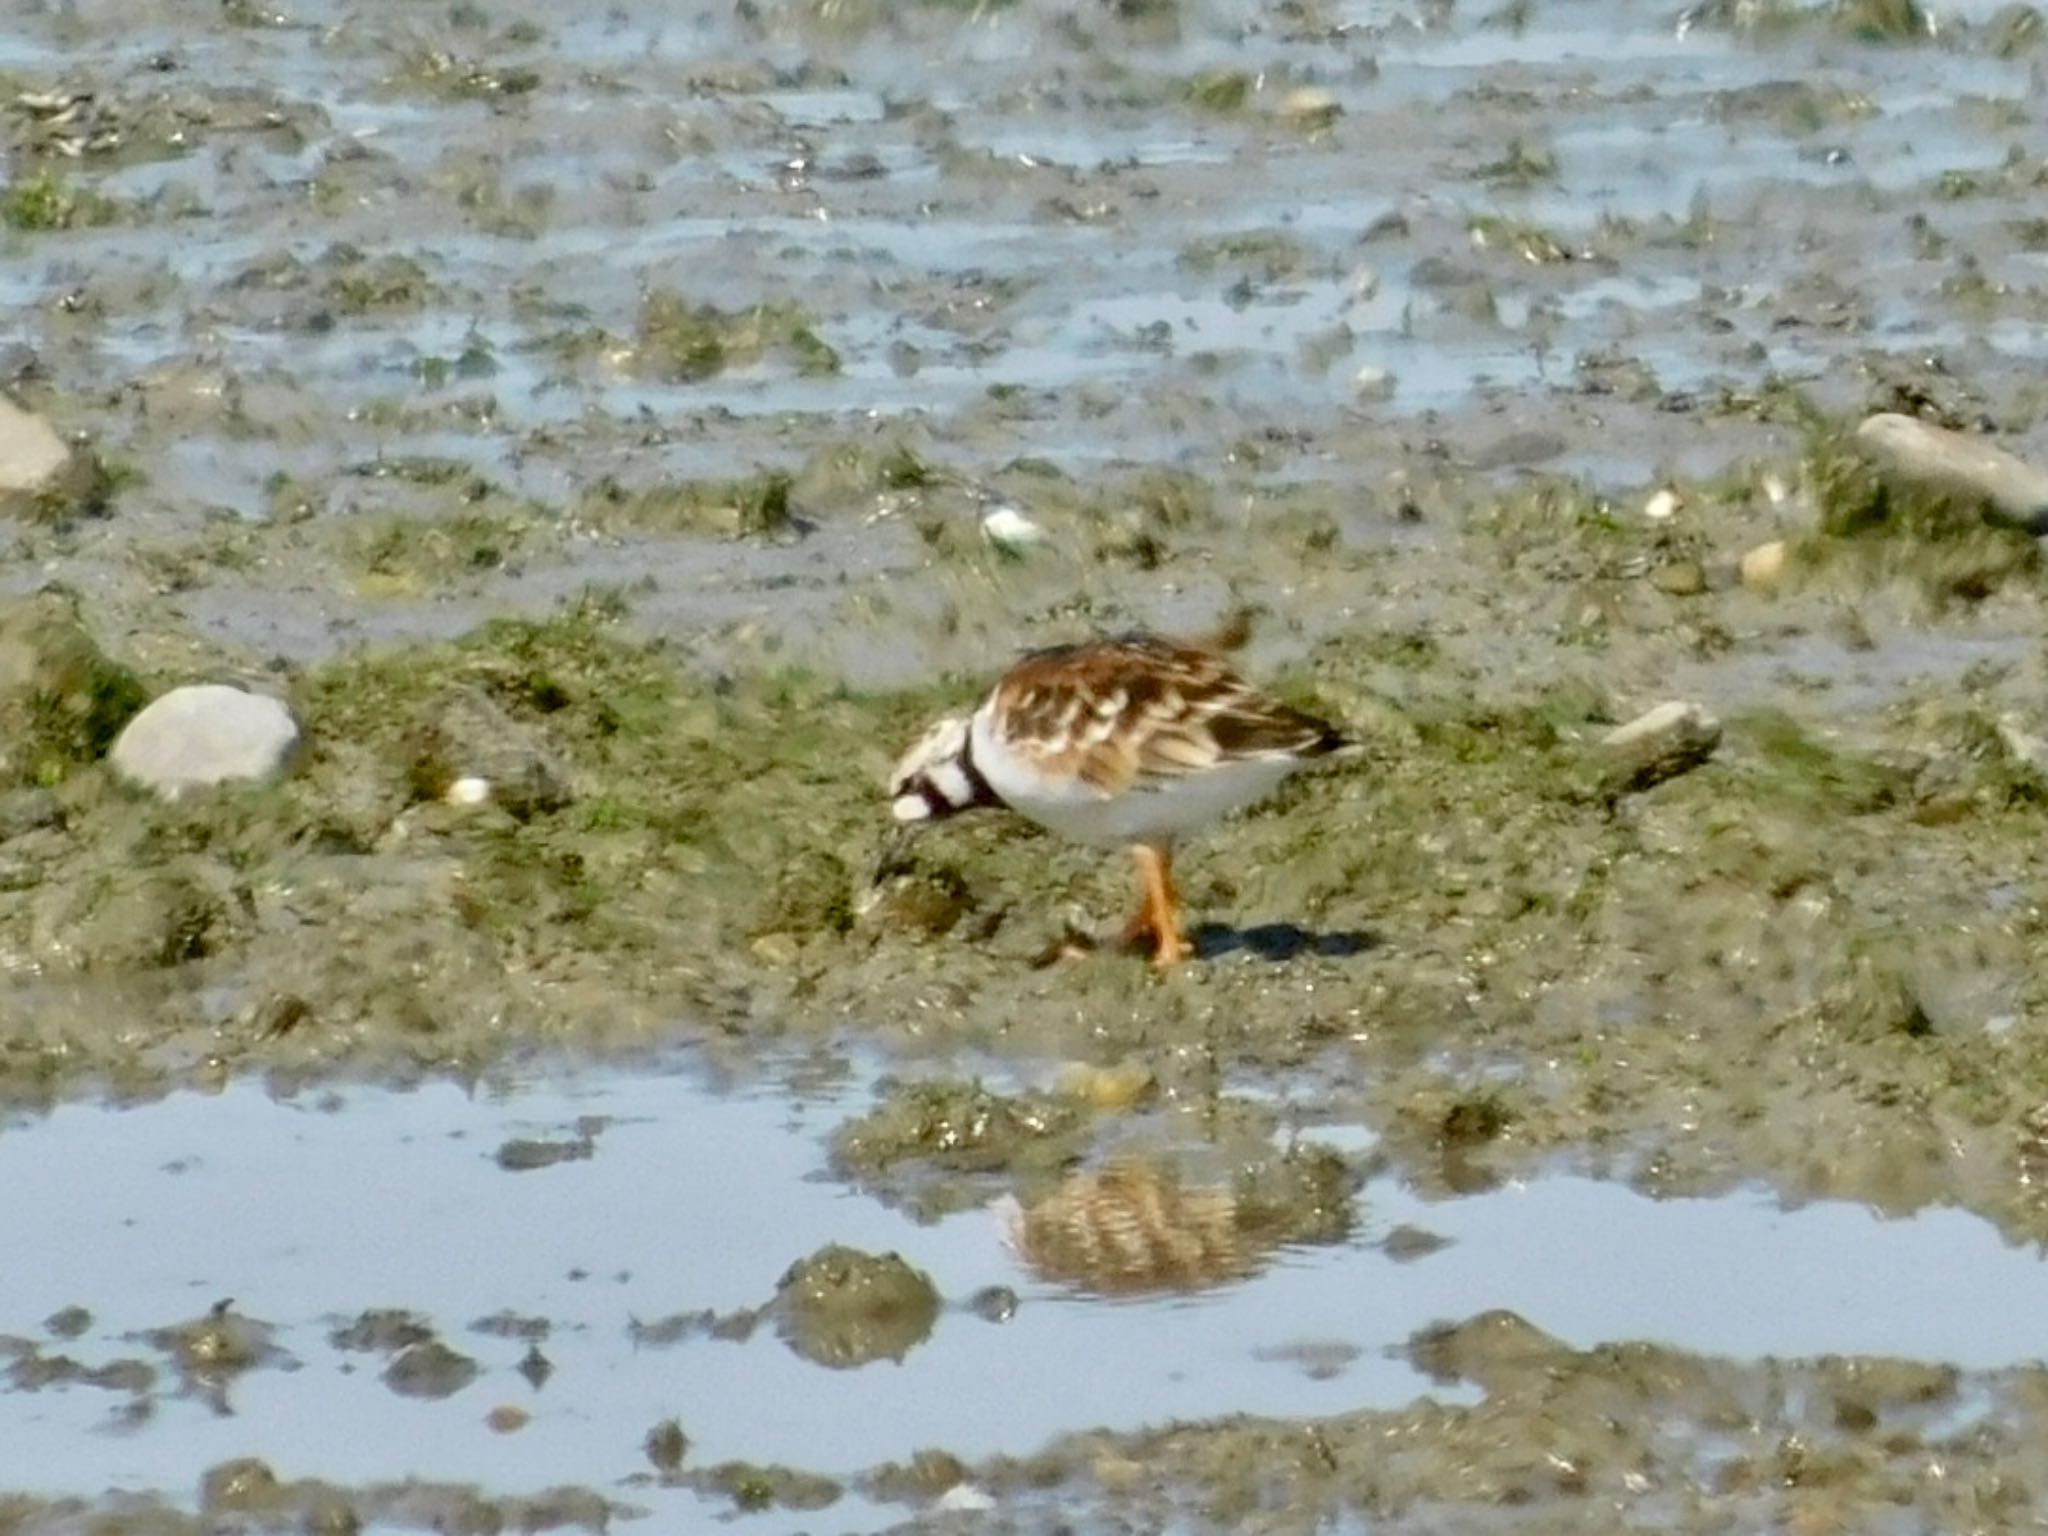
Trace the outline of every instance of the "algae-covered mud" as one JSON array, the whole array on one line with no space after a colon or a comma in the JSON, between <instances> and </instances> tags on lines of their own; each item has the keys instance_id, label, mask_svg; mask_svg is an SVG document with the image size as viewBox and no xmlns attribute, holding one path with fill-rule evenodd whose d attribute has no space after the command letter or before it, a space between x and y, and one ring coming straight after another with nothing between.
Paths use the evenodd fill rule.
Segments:
<instances>
[{"instance_id":1,"label":"algae-covered mud","mask_svg":"<svg viewBox=\"0 0 2048 1536\"><path fill-rule=\"evenodd\" d=\"M2048 995L2037 958L2048 891L2048 504L2046 39L2028 5L1111 4L402 5L381 0L20 6L0 34L0 384L65 463L33 477L0 428L0 1087L7 1229L33 1260L0 1300L6 1367L0 1529L597 1524L743 1511L765 1531L929 1522L1242 1529L1639 1527L2020 1525L2041 1498L2037 1243L2048 1236ZM1246 669L1364 745L1185 850L1197 959L1164 979L1104 943L1129 896L1124 863L992 817L890 841L879 785L896 750L1020 649L1135 623L1195 633L1247 607ZM160 799L113 770L110 744L165 689L225 681L282 698L301 735L275 779ZM173 1205L179 1167L236 1171L158 1261L126 1223ZM645 1068L678 1053L750 1090L732 1101ZM548 1086L578 1069L603 1085L578 1109Z\"/></svg>"}]
</instances>

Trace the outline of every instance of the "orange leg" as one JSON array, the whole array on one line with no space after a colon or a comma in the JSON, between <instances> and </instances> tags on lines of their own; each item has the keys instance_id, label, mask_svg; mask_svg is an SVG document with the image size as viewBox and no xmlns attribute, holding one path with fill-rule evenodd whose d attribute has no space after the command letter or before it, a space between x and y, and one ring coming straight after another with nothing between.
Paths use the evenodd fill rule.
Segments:
<instances>
[{"instance_id":1,"label":"orange leg","mask_svg":"<svg viewBox=\"0 0 2048 1536\"><path fill-rule=\"evenodd\" d=\"M1126 926L1123 937L1126 944L1136 944L1148 936L1153 939L1153 965L1162 971L1188 958L1194 950L1180 928L1178 896L1171 878L1171 851L1164 845L1138 844L1133 849L1141 885L1141 907Z\"/></svg>"}]
</instances>

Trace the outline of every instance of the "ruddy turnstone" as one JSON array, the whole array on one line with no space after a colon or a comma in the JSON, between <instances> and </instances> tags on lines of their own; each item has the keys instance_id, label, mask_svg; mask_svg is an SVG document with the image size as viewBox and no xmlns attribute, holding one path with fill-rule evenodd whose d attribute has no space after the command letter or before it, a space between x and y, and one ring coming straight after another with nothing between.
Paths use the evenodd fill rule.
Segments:
<instances>
[{"instance_id":1,"label":"ruddy turnstone","mask_svg":"<svg viewBox=\"0 0 2048 1536\"><path fill-rule=\"evenodd\" d=\"M940 719L898 762L888 782L894 819L908 827L982 807L1007 807L1055 832L1084 842L1129 844L1135 851L1142 903L1122 935L1132 946L1151 938L1155 966L1167 969L1193 953L1179 923L1179 903L1170 872L1176 838L1263 797L1304 762L1344 750L1349 744L1330 724L1256 691L1207 645L1137 632L1028 653L1002 676L972 715ZM1244 636L1242 628L1216 642L1225 647Z\"/></svg>"}]
</instances>

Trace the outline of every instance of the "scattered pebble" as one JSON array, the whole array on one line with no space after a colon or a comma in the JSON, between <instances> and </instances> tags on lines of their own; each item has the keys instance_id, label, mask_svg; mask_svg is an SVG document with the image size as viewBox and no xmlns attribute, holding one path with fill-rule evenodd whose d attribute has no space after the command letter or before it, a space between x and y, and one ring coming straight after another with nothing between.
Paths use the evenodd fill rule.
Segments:
<instances>
[{"instance_id":1,"label":"scattered pebble","mask_svg":"<svg viewBox=\"0 0 2048 1536\"><path fill-rule=\"evenodd\" d=\"M1380 1249L1390 1261L1406 1263L1425 1258L1451 1245L1453 1240L1434 1232L1407 1224L1403 1224L1391 1230L1380 1244Z\"/></svg>"},{"instance_id":2,"label":"scattered pebble","mask_svg":"<svg viewBox=\"0 0 2048 1536\"><path fill-rule=\"evenodd\" d=\"M1782 476L1774 472L1768 472L1762 476L1761 485L1766 500L1774 507L1782 506L1792 496L1790 486Z\"/></svg>"},{"instance_id":3,"label":"scattered pebble","mask_svg":"<svg viewBox=\"0 0 2048 1536\"><path fill-rule=\"evenodd\" d=\"M501 1144L493 1158L501 1169L513 1172L532 1171L565 1162L587 1160L594 1155L594 1139L588 1132L568 1139L512 1138Z\"/></svg>"},{"instance_id":4,"label":"scattered pebble","mask_svg":"<svg viewBox=\"0 0 2048 1536\"><path fill-rule=\"evenodd\" d=\"M175 688L154 700L131 719L113 742L108 759L121 776L170 800L189 790L233 782L264 782L280 776L288 767L300 741L300 730L288 707L279 699L226 685L208 684Z\"/></svg>"},{"instance_id":5,"label":"scattered pebble","mask_svg":"<svg viewBox=\"0 0 2048 1536\"><path fill-rule=\"evenodd\" d=\"M1789 551L1785 540L1773 540L1750 549L1742 556L1739 565L1740 578L1744 586L1760 591L1774 590L1783 579Z\"/></svg>"},{"instance_id":6,"label":"scattered pebble","mask_svg":"<svg viewBox=\"0 0 2048 1536\"><path fill-rule=\"evenodd\" d=\"M490 780L477 776L462 776L451 781L444 794L444 801L450 805L464 807L480 805L489 800L491 793Z\"/></svg>"},{"instance_id":7,"label":"scattered pebble","mask_svg":"<svg viewBox=\"0 0 2048 1536\"><path fill-rule=\"evenodd\" d=\"M1014 1290L1006 1286L994 1285L978 1290L968 1301L968 1310L983 1321L1000 1324L1009 1322L1015 1315L1019 1305L1019 1297ZM1004 1221L1005 1228L1010 1229L1011 1221Z\"/></svg>"},{"instance_id":8,"label":"scattered pebble","mask_svg":"<svg viewBox=\"0 0 2048 1536\"><path fill-rule=\"evenodd\" d=\"M1643 514L1648 520L1660 522L1672 519L1682 506L1682 501L1677 492L1667 487L1658 489L1645 503Z\"/></svg>"},{"instance_id":9,"label":"scattered pebble","mask_svg":"<svg viewBox=\"0 0 2048 1536\"><path fill-rule=\"evenodd\" d=\"M960 1483L949 1489L936 1500L934 1506L935 1510L946 1513L959 1512L977 1513L994 1509L997 1505L994 1497L985 1490L971 1483Z\"/></svg>"},{"instance_id":10,"label":"scattered pebble","mask_svg":"<svg viewBox=\"0 0 2048 1536\"><path fill-rule=\"evenodd\" d=\"M508 1404L495 1407L486 1415L485 1422L492 1431L499 1434L510 1434L524 1428L531 1420L532 1415L525 1408Z\"/></svg>"},{"instance_id":11,"label":"scattered pebble","mask_svg":"<svg viewBox=\"0 0 2048 1536\"><path fill-rule=\"evenodd\" d=\"M1667 563L1656 568L1650 574L1650 582L1657 588L1668 595L1680 597L1700 595L1708 589L1708 582L1704 568L1697 560L1685 559Z\"/></svg>"},{"instance_id":12,"label":"scattered pebble","mask_svg":"<svg viewBox=\"0 0 2048 1536\"><path fill-rule=\"evenodd\" d=\"M1856 430L1857 442L1881 468L1902 480L1984 502L2001 515L2020 523L2036 534L2048 533L2048 472L2029 464L1979 436L1952 431L1902 414L1880 413L1867 418Z\"/></svg>"},{"instance_id":13,"label":"scattered pebble","mask_svg":"<svg viewBox=\"0 0 2048 1536\"><path fill-rule=\"evenodd\" d=\"M1667 701L1607 733L1600 742L1610 759L1604 775L1610 787L1621 791L1642 790L1678 775L1707 760L1721 739L1720 722L1700 704L1687 701Z\"/></svg>"},{"instance_id":14,"label":"scattered pebble","mask_svg":"<svg viewBox=\"0 0 2048 1536\"><path fill-rule=\"evenodd\" d=\"M471 1384L480 1372L477 1362L434 1339L411 1345L400 1352L383 1373L383 1380L392 1392L407 1397L435 1400L454 1395Z\"/></svg>"},{"instance_id":15,"label":"scattered pebble","mask_svg":"<svg viewBox=\"0 0 2048 1536\"><path fill-rule=\"evenodd\" d=\"M1278 116L1298 126L1314 129L1327 126L1343 113L1342 105L1332 93L1319 87L1301 86L1287 92L1278 105Z\"/></svg>"},{"instance_id":16,"label":"scattered pebble","mask_svg":"<svg viewBox=\"0 0 2048 1536\"><path fill-rule=\"evenodd\" d=\"M54 1336L61 1339L75 1339L84 1334L93 1323L93 1314L83 1306L74 1304L62 1308L44 1320L44 1327Z\"/></svg>"},{"instance_id":17,"label":"scattered pebble","mask_svg":"<svg viewBox=\"0 0 2048 1536\"><path fill-rule=\"evenodd\" d=\"M646 1456L652 1465L664 1475L673 1475L680 1469L689 1447L689 1439L676 1419L671 1418L659 1422L648 1431L643 1443Z\"/></svg>"},{"instance_id":18,"label":"scattered pebble","mask_svg":"<svg viewBox=\"0 0 2048 1536\"><path fill-rule=\"evenodd\" d=\"M1386 368L1368 364L1359 368L1352 378L1352 394L1361 399L1382 400L1390 398L1394 392L1395 375Z\"/></svg>"},{"instance_id":19,"label":"scattered pebble","mask_svg":"<svg viewBox=\"0 0 2048 1536\"><path fill-rule=\"evenodd\" d=\"M982 532L989 542L1006 553L1020 554L1050 542L1045 529L1014 504L1005 502L991 507L981 519Z\"/></svg>"}]
</instances>

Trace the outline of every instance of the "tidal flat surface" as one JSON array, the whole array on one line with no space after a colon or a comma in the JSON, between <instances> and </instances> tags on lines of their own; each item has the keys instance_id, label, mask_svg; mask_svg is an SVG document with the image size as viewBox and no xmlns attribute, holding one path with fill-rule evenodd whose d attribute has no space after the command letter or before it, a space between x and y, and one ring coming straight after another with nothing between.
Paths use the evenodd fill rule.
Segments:
<instances>
[{"instance_id":1,"label":"tidal flat surface","mask_svg":"<svg viewBox=\"0 0 2048 1536\"><path fill-rule=\"evenodd\" d=\"M287 697L307 744L284 783L159 805L113 782L94 734L45 742L30 706L0 777L0 1218L21 1263L0 1293L0 1531L653 1527L1435 1531L2028 1529L2048 1491L2039 1245L2048 1239L2048 777L2048 574L2030 533L1888 486L1854 448L1858 419L1901 412L2048 463L2048 45L2033 7L1989 4L917 3L751 0L736 5L28 0L0 28L0 385L94 456L93 495L0 523L0 654L68 657L94 723L171 684L240 679ZM898 747L1021 648L1136 624L1199 631L1241 604L1258 615L1245 669L1358 733L1369 750L1190 846L1181 866L1200 958L1163 982L1120 954L1035 966L1071 929L1106 930L1128 895L1122 863L990 820L887 851L878 782ZM1723 722L1707 760L1654 785L1603 778L1601 736L1671 698ZM999 508L1038 536L992 540Z\"/></svg>"}]
</instances>

